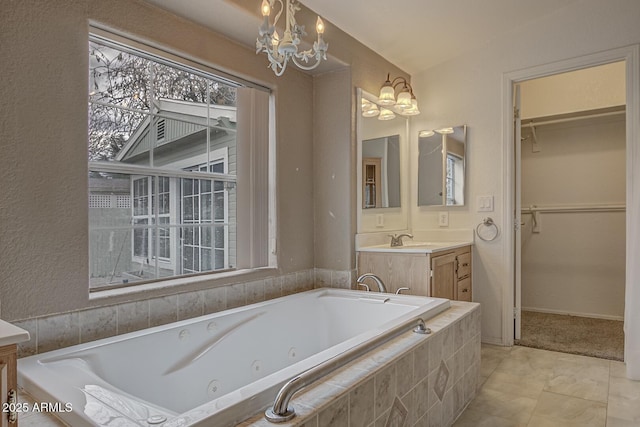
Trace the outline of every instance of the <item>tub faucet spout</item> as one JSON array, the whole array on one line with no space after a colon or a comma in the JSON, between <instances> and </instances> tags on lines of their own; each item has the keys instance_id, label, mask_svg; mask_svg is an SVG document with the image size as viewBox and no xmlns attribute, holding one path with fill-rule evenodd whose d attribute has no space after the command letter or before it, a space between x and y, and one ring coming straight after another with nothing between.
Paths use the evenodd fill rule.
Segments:
<instances>
[{"instance_id":1,"label":"tub faucet spout","mask_svg":"<svg viewBox=\"0 0 640 427\"><path fill-rule=\"evenodd\" d=\"M363 285L363 281L368 278L370 278L377 284L379 292L383 293L387 293L387 290L383 282L379 277L374 274L370 273L365 273L358 277L356 281L358 285Z\"/></svg>"}]
</instances>

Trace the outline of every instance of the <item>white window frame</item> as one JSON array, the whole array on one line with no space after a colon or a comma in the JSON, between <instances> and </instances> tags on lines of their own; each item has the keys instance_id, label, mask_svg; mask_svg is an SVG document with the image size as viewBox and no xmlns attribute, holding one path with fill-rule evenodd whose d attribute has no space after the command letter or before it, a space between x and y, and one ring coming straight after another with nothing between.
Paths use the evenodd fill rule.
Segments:
<instances>
[{"instance_id":1,"label":"white window frame","mask_svg":"<svg viewBox=\"0 0 640 427\"><path fill-rule=\"evenodd\" d=\"M242 163L238 170L238 176L211 173L178 171L113 162L89 162L89 171L116 174L171 177L170 183L172 194L178 178L197 178L224 181L231 187L242 188L237 194L236 209L237 221L235 270L277 267L276 241L275 140L275 100L269 89L238 77L229 75L197 62L132 40L103 28L97 28L93 22L90 27L90 40L140 55L165 64L182 66L198 70L231 83L241 85L237 88L243 91L244 100L241 123L243 130L238 129L237 157ZM150 281L135 282L113 286L108 292L115 291L114 287L123 288L117 292L127 293L143 284L163 286L185 284L184 276L176 275L169 277L158 277ZM171 202L171 223L177 224L177 218L172 218L178 211ZM220 270L211 270L204 274L214 276L220 274ZM229 194L225 187L225 205L229 207ZM227 226L225 233L225 244L228 248L229 235ZM173 249L170 257L175 260L178 255ZM91 292L105 290L106 286L98 289L90 288ZM225 251L225 262L227 266L229 251ZM171 233L176 233L177 227L171 227ZM224 220L228 223L228 208ZM171 240L176 241L175 235L171 234ZM264 128L255 123L267 124ZM230 273L224 272L224 278Z\"/></svg>"}]
</instances>

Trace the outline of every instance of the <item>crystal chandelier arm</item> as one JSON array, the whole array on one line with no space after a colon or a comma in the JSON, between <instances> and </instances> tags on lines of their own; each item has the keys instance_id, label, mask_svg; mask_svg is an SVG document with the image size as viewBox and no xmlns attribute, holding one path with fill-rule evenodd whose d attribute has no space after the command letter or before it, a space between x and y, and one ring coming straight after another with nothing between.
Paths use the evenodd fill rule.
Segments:
<instances>
[{"instance_id":1,"label":"crystal chandelier arm","mask_svg":"<svg viewBox=\"0 0 640 427\"><path fill-rule=\"evenodd\" d=\"M318 57L318 55L313 55L310 50L302 52L300 54L292 57L292 60L297 67L303 70L308 71L315 69L318 66L322 59L321 57ZM308 58L314 57L315 56L316 60L316 62L311 65L305 65L301 64L298 60L298 56L302 56L300 55L305 53L309 53L309 55L306 55L302 58L301 58L304 62L308 62Z\"/></svg>"},{"instance_id":2,"label":"crystal chandelier arm","mask_svg":"<svg viewBox=\"0 0 640 427\"><path fill-rule=\"evenodd\" d=\"M275 16L274 20L273 27L275 27L284 9L284 5L282 1L283 0L270 0L271 5L272 9L276 1L279 3L280 7L278 12Z\"/></svg>"}]
</instances>

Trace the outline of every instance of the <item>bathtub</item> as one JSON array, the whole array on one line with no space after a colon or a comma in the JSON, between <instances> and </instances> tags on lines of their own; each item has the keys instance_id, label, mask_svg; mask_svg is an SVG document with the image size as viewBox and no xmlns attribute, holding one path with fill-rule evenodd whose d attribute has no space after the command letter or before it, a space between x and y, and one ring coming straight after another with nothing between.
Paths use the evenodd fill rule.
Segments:
<instances>
[{"instance_id":1,"label":"bathtub","mask_svg":"<svg viewBox=\"0 0 640 427\"><path fill-rule=\"evenodd\" d=\"M18 361L18 384L38 401L53 404L62 409L56 414L72 426L112 425L125 426L232 426L263 410L270 405L281 386L294 376L381 333L411 318L429 318L449 308L449 301L443 299L335 289L317 289L200 317L23 358Z\"/></svg>"}]
</instances>

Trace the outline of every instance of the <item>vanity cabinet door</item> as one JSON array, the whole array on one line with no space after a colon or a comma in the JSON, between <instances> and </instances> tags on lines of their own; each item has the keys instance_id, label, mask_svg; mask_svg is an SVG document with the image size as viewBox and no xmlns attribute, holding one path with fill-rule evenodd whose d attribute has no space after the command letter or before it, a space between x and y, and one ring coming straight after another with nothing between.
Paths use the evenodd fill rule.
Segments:
<instances>
[{"instance_id":1,"label":"vanity cabinet door","mask_svg":"<svg viewBox=\"0 0 640 427\"><path fill-rule=\"evenodd\" d=\"M431 296L434 297L450 299L451 300L456 299L456 295L455 291L456 287L456 254L454 253L444 255L434 256L431 262Z\"/></svg>"},{"instance_id":2,"label":"vanity cabinet door","mask_svg":"<svg viewBox=\"0 0 640 427\"><path fill-rule=\"evenodd\" d=\"M466 278L458 281L457 286L457 300L471 302L472 298L471 291L471 281L470 276Z\"/></svg>"},{"instance_id":3,"label":"vanity cabinet door","mask_svg":"<svg viewBox=\"0 0 640 427\"><path fill-rule=\"evenodd\" d=\"M432 254L431 269L431 296L445 298L453 300L472 301L471 266L471 250L469 246L458 248L451 252L439 253Z\"/></svg>"},{"instance_id":4,"label":"vanity cabinet door","mask_svg":"<svg viewBox=\"0 0 640 427\"><path fill-rule=\"evenodd\" d=\"M457 278L462 279L469 276L471 271L471 252L466 252L464 253L460 253L457 257L458 261Z\"/></svg>"}]
</instances>

